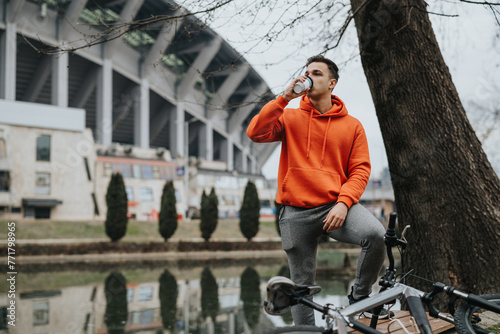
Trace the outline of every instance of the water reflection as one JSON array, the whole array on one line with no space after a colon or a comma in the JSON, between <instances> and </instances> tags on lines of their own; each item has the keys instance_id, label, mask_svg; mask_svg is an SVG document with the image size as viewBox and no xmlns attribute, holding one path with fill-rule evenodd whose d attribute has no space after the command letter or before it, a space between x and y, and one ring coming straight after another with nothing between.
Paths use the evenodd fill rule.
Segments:
<instances>
[{"instance_id":1,"label":"water reflection","mask_svg":"<svg viewBox=\"0 0 500 334\"><path fill-rule=\"evenodd\" d=\"M243 334L259 333L265 329L292 323L290 313L280 317L271 317L263 312L262 305L267 280L274 275L288 276L285 257L254 260L249 259L193 261L122 263L40 264L23 265L18 276L17 322L16 327L8 327L8 333L94 334L123 333L220 334L218 333ZM346 276L342 278L317 279L324 288L317 301L345 304L347 291L353 277ZM338 261L342 266L344 254L339 255L331 253L322 256L329 259L340 257ZM0 306L7 305L6 297L0 295Z\"/></svg>"},{"instance_id":2,"label":"water reflection","mask_svg":"<svg viewBox=\"0 0 500 334\"><path fill-rule=\"evenodd\" d=\"M104 287L106 302L104 321L109 334L123 334L127 323L128 314L127 305L127 286L125 278L120 272L113 271L106 279Z\"/></svg>"},{"instance_id":3,"label":"water reflection","mask_svg":"<svg viewBox=\"0 0 500 334\"><path fill-rule=\"evenodd\" d=\"M247 324L251 329L255 329L260 322L259 320L260 316L260 312L262 308L261 298L260 283L260 278L258 273L252 267L247 267L244 271L241 276L240 282L241 290L240 296L243 303L243 309L245 317Z\"/></svg>"},{"instance_id":4,"label":"water reflection","mask_svg":"<svg viewBox=\"0 0 500 334\"><path fill-rule=\"evenodd\" d=\"M178 289L177 282L174 276L166 268L159 279L159 290L160 308L160 312L162 320L163 328L169 330L173 330L176 324Z\"/></svg>"}]
</instances>

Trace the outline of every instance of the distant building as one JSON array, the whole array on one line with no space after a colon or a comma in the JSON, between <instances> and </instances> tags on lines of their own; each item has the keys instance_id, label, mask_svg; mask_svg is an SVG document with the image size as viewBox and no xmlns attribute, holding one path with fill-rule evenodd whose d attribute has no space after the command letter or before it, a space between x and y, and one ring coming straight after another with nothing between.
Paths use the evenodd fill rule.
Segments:
<instances>
[{"instance_id":1,"label":"distant building","mask_svg":"<svg viewBox=\"0 0 500 334\"><path fill-rule=\"evenodd\" d=\"M385 168L381 175L378 177L371 177L368 183L367 187L360 200L360 203L364 205L369 210L381 221L387 221L391 212L396 210L394 193L391 181L390 173L388 168Z\"/></svg>"},{"instance_id":2,"label":"distant building","mask_svg":"<svg viewBox=\"0 0 500 334\"><path fill-rule=\"evenodd\" d=\"M89 1L81 0L52 1L48 0L0 0L0 217L4 219L34 218L60 220L104 219L106 212L105 195L110 175L115 171L123 174L129 198L129 214L139 219L155 219L158 213L162 188L167 180L175 181L178 214L184 216L196 208L202 191L215 187L219 197L222 216L234 216L239 208L246 180L251 179L257 182L261 199L272 203L276 191L268 187L261 173L261 168L278 144L255 144L247 138L245 131L250 120L273 94L265 82L246 60L212 30L192 16L183 16L185 9L168 0ZM53 56L37 52L34 47L65 45L73 41L84 43L83 36L99 36L107 26L122 20L145 20L155 15L177 18L153 23L108 42Z\"/></svg>"}]
</instances>

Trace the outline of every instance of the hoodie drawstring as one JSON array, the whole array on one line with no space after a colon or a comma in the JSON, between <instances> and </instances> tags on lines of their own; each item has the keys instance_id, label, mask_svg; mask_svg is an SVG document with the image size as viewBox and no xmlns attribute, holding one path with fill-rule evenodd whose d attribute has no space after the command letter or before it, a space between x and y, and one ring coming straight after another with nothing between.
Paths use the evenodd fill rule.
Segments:
<instances>
[{"instance_id":1,"label":"hoodie drawstring","mask_svg":"<svg viewBox=\"0 0 500 334\"><path fill-rule=\"evenodd\" d=\"M330 124L331 118L332 117L328 117L328 121L326 129L324 136L323 143L321 159L321 167L319 168L322 168L324 164L324 159L326 148L326 143ZM313 111L310 111L310 114L308 128L307 148L307 152L306 157L309 158L310 149L311 141L311 129L312 125Z\"/></svg>"},{"instance_id":2,"label":"hoodie drawstring","mask_svg":"<svg viewBox=\"0 0 500 334\"><path fill-rule=\"evenodd\" d=\"M310 114L308 127L308 131L307 148L307 152L306 157L309 158L310 147L311 139L311 128L312 122L313 112L311 109Z\"/></svg>"},{"instance_id":3,"label":"hoodie drawstring","mask_svg":"<svg viewBox=\"0 0 500 334\"><path fill-rule=\"evenodd\" d=\"M326 129L324 136L322 152L321 161L321 167L319 168L322 168L324 163L324 159L326 148L326 142L329 129L331 118L332 117L328 117L328 121Z\"/></svg>"}]
</instances>

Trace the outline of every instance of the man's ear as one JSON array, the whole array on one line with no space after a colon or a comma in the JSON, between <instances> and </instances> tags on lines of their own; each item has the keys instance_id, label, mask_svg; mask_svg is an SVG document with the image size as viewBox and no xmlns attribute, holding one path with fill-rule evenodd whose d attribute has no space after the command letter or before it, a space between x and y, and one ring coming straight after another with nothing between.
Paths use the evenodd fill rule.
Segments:
<instances>
[{"instance_id":1,"label":"man's ear","mask_svg":"<svg viewBox=\"0 0 500 334\"><path fill-rule=\"evenodd\" d=\"M333 78L331 79L330 80L330 85L328 85L332 88L330 89L333 90L337 83L337 80Z\"/></svg>"}]
</instances>

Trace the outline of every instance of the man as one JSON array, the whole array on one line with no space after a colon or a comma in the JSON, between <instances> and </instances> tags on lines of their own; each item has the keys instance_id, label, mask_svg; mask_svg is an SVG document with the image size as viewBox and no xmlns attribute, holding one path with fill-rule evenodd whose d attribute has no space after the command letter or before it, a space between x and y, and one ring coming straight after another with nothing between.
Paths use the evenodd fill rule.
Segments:
<instances>
[{"instance_id":1,"label":"man","mask_svg":"<svg viewBox=\"0 0 500 334\"><path fill-rule=\"evenodd\" d=\"M358 202L366 187L370 174L371 167L366 136L360 121L349 115L343 102L331 93L338 80L338 68L334 62L322 56L315 56L308 59L305 74L295 79L281 96L265 105L259 114L253 118L246 133L254 142L268 142L281 141L282 145L278 175L278 191L276 201L282 205L279 221L283 247L287 254L292 280L299 284L314 284L315 278L317 245L318 239L323 233L341 242L357 244L362 247L353 288L349 297L350 303L366 298L371 292L371 287L376 281L384 259L385 249L383 238L385 230L378 220ZM314 325L313 310L302 305L292 306L292 315L296 325ZM312 79L313 86L300 93L295 93L293 87L298 81L305 82L307 76ZM284 109L293 98L301 97L299 109Z\"/></svg>"}]
</instances>

